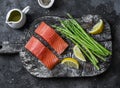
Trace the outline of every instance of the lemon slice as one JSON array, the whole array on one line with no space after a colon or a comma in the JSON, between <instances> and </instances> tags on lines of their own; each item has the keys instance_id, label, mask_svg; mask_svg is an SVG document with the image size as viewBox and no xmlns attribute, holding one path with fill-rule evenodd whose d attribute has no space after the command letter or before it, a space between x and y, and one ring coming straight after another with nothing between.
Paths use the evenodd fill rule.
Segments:
<instances>
[{"instance_id":1,"label":"lemon slice","mask_svg":"<svg viewBox=\"0 0 120 88\"><path fill-rule=\"evenodd\" d=\"M75 45L73 49L73 51L76 57L82 61L86 61L85 57L84 56L78 46L79 45Z\"/></svg>"},{"instance_id":2,"label":"lemon slice","mask_svg":"<svg viewBox=\"0 0 120 88\"><path fill-rule=\"evenodd\" d=\"M64 58L61 63L62 64L64 64L70 67L72 67L78 69L79 69L79 62L76 60L72 58Z\"/></svg>"},{"instance_id":3,"label":"lemon slice","mask_svg":"<svg viewBox=\"0 0 120 88\"><path fill-rule=\"evenodd\" d=\"M102 32L104 27L104 24L102 19L100 19L98 23L94 25L91 31L88 32L91 34L98 34Z\"/></svg>"}]
</instances>

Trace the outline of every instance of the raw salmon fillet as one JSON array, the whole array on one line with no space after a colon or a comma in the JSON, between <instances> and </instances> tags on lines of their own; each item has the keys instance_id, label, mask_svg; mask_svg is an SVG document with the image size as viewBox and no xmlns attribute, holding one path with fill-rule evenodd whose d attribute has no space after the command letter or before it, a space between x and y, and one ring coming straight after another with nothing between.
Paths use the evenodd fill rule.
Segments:
<instances>
[{"instance_id":1,"label":"raw salmon fillet","mask_svg":"<svg viewBox=\"0 0 120 88\"><path fill-rule=\"evenodd\" d=\"M28 50L38 58L48 69L52 69L59 61L59 59L46 47L37 39L33 36L32 36L25 46L26 49Z\"/></svg>"},{"instance_id":2,"label":"raw salmon fillet","mask_svg":"<svg viewBox=\"0 0 120 88\"><path fill-rule=\"evenodd\" d=\"M68 44L55 32L54 29L49 26L44 22L41 22L41 23L37 28L35 31L35 33L36 33L48 42L51 47L59 54L63 53L64 51L68 46Z\"/></svg>"}]
</instances>

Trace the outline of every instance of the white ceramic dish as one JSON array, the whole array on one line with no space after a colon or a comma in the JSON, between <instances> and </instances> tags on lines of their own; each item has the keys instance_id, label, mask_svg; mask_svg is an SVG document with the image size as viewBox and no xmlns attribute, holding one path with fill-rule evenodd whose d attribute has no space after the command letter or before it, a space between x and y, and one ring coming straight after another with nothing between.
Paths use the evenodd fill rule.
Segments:
<instances>
[{"instance_id":1,"label":"white ceramic dish","mask_svg":"<svg viewBox=\"0 0 120 88\"><path fill-rule=\"evenodd\" d=\"M38 0L39 5L44 8L48 8L52 7L53 4L55 0L50 0L49 4L47 4L47 5L43 3L43 0Z\"/></svg>"}]
</instances>

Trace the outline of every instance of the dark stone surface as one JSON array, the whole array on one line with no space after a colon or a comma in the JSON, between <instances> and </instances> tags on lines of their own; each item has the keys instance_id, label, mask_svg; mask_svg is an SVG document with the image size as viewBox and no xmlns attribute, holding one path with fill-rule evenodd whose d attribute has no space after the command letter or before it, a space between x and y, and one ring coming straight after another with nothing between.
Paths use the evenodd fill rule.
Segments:
<instances>
[{"instance_id":1,"label":"dark stone surface","mask_svg":"<svg viewBox=\"0 0 120 88\"><path fill-rule=\"evenodd\" d=\"M79 60L78 60L80 64L80 69L75 69L69 68L69 67L62 64L58 64L58 65L53 68L55 69L49 70L40 62L40 61L24 48L24 44L23 47L22 51L20 51L20 58L23 63L23 65L27 70L31 74L37 77L41 78L45 78L62 77L86 77L95 76L101 74L107 70L110 64L111 58L112 58L111 56L107 57L105 63L104 61L100 61L98 66L100 67L100 70L97 70L94 66L94 65L88 62L88 59L85 63ZM42 39L34 32L35 30L42 21L46 22L47 24L52 26L53 25L60 25L59 20L64 20L67 18L62 18L54 16L44 16L39 18L38 18L33 22L32 23L28 31L28 32L25 37L26 42L33 36L39 39L43 44L44 41L44 45L50 48L48 44ZM95 39L109 50L112 52L112 43L111 38L112 40L110 25L104 19L104 31L100 34L96 35L92 35L94 38ZM98 22L101 17L97 15L92 15L88 14L90 15L85 15L81 17L77 18L77 20L86 31L89 32L89 30L95 25L97 21ZM57 55L54 50L54 54L58 56L58 58L62 60L63 58L70 57L78 59L74 56L73 49L74 44L69 40L64 37L57 31L55 31L65 39L69 45L68 49L64 51L61 55ZM16 48L15 46L14 48Z\"/></svg>"},{"instance_id":2,"label":"dark stone surface","mask_svg":"<svg viewBox=\"0 0 120 88\"><path fill-rule=\"evenodd\" d=\"M39 6L37 2L37 0L0 0L0 42L5 41L11 40L11 43L14 43L13 40L17 42L22 43L24 42L24 37L23 40L19 41L19 37L24 36L26 32L27 31L24 30L29 29L30 24L37 18L41 17L42 16L53 16L51 15L63 17L66 16L66 12L72 13L71 14L75 17L79 17L86 14L96 14L100 15L104 18L110 23L112 31L113 43L113 56L110 67L109 68L105 73L95 77L85 78L60 78L44 79L36 78L32 76L24 69L19 56L18 54L6 55L7 54L1 55L0 56L0 88L120 88L120 68L119 70L120 62L120 43L120 16L120 0L55 0L55 3L53 7L49 9L44 9ZM14 30L8 27L5 23L5 17L8 11L13 8L18 8L23 9L23 8L28 5L32 7L27 16L27 19L28 17L27 23L24 27L18 30ZM18 33L20 34L22 35L18 35ZM13 39L10 38L15 38Z\"/></svg>"}]
</instances>

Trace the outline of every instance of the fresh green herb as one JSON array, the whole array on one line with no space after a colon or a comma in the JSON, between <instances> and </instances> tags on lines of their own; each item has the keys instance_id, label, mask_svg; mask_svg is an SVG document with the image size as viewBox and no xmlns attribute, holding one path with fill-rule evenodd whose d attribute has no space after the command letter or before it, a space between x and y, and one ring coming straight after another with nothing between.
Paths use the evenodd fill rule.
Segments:
<instances>
[{"instance_id":1,"label":"fresh green herb","mask_svg":"<svg viewBox=\"0 0 120 88\"><path fill-rule=\"evenodd\" d=\"M80 49L86 56L97 69L98 70L100 69L98 65L99 61L96 59L99 58L104 61L106 61L105 58L106 57L112 54L110 51L105 48L91 37L91 36L86 33L86 32L73 17L69 14L66 15L68 15L70 19L62 20L60 20L61 26L52 25L54 26L52 27L54 27L60 32L73 42L73 43L78 45Z\"/></svg>"}]
</instances>

